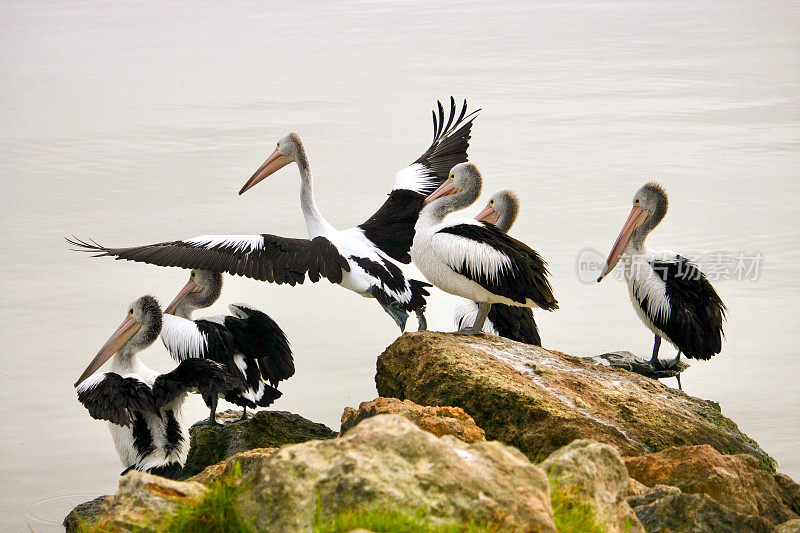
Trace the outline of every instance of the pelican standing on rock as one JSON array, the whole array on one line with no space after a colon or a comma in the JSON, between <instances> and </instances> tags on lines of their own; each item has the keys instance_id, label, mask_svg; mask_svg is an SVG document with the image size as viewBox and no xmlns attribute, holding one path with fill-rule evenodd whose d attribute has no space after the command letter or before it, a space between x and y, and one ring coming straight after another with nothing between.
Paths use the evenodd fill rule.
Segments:
<instances>
[{"instance_id":1,"label":"pelican standing on rock","mask_svg":"<svg viewBox=\"0 0 800 533\"><path fill-rule=\"evenodd\" d=\"M103 346L75 384L79 400L87 409L93 418L107 420L116 449L126 470L134 469L167 477L176 477L181 471L189 452L189 434L183 419L182 408L187 392L197 389L204 395L223 394L235 384L224 367L214 361L197 359L186 360L169 373L160 374L144 365L136 354L152 344L158 336L162 326L162 312L156 299L151 296L143 296L133 302L124 321ZM99 374L95 374L108 359L112 359L110 371Z\"/></svg>"},{"instance_id":2,"label":"pelican standing on rock","mask_svg":"<svg viewBox=\"0 0 800 533\"><path fill-rule=\"evenodd\" d=\"M541 346L541 339L531 308L514 306L498 303L492 305L483 328L484 332L504 337L519 342ZM519 200L516 194L508 188L495 193L481 212L474 219L493 225L502 232L507 233L516 221L519 211ZM478 312L478 303L470 300L463 299L455 308L454 318L457 331L463 329L474 322Z\"/></svg>"},{"instance_id":3,"label":"pelican standing on rock","mask_svg":"<svg viewBox=\"0 0 800 533\"><path fill-rule=\"evenodd\" d=\"M246 419L246 408L267 407L282 395L276 388L278 383L294 375L294 364L291 349L283 331L268 315L248 305L242 304L228 305L233 315L205 317L194 321L190 317L195 310L208 307L218 300L222 287L222 273L192 269L188 281L164 312L161 339L175 360L179 362L191 358L211 359L223 365L240 385L225 393L225 399L243 408L240 420ZM216 412L218 397L203 397L211 411L208 420L195 425L217 425Z\"/></svg>"},{"instance_id":4,"label":"pelican standing on rock","mask_svg":"<svg viewBox=\"0 0 800 533\"><path fill-rule=\"evenodd\" d=\"M414 226L425 197L446 179L451 166L466 160L472 123L478 111L467 114L466 100L457 117L455 101L451 97L449 118L446 123L442 104L438 105L439 114L433 113L434 130L433 143L416 161L396 174L393 189L384 204L364 224L344 230L336 230L321 214L314 199L312 178L308 158L298 135L294 132L280 139L274 151L241 189L240 195L288 163L296 162L301 176L301 203L309 235L308 239L287 238L268 234L246 235L207 235L184 240L124 248L109 248L75 238L67 241L84 251L163 266L174 266L224 272L277 283L303 283L306 273L313 283L324 277L362 296L374 298L403 331L410 311L416 313L421 329L426 327L424 315L428 283L406 278L394 260L410 263L409 249L414 235Z\"/></svg>"},{"instance_id":5,"label":"pelican standing on rock","mask_svg":"<svg viewBox=\"0 0 800 533\"><path fill-rule=\"evenodd\" d=\"M622 260L630 298L639 317L655 336L654 345L650 364L656 370L665 368L658 359L661 338L665 339L678 349L678 354L669 367L674 367L679 361L682 353L689 358L707 360L721 351L723 334L722 324L725 317L726 307L706 277L694 263L672 251L651 251L645 244L646 238L665 216L668 206L668 196L659 184L652 182L640 188L634 196L632 210L612 248L598 281L599 282Z\"/></svg>"},{"instance_id":6,"label":"pelican standing on rock","mask_svg":"<svg viewBox=\"0 0 800 533\"><path fill-rule=\"evenodd\" d=\"M547 266L538 253L523 243L510 237L492 225L472 219L443 220L448 214L472 205L480 194L483 178L473 163L462 163L453 167L447 180L435 191L426 198L416 226L411 253L414 263L430 282L442 290L478 303L478 312L473 325L457 331L462 334L480 334L493 303L525 307L538 307L551 311L558 308L548 278Z\"/></svg>"}]
</instances>

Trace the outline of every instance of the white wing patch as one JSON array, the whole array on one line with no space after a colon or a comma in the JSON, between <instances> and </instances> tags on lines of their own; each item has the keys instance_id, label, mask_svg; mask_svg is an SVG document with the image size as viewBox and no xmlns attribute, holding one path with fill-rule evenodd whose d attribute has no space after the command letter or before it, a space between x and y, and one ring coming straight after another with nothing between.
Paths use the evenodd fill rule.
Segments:
<instances>
[{"instance_id":1,"label":"white wing patch","mask_svg":"<svg viewBox=\"0 0 800 533\"><path fill-rule=\"evenodd\" d=\"M436 233L431 240L431 248L441 260L454 270L460 270L465 263L470 275L474 280L484 274L490 281L495 281L505 271L511 267L511 260L507 255L487 244L475 241L461 236L445 233Z\"/></svg>"},{"instance_id":2,"label":"white wing patch","mask_svg":"<svg viewBox=\"0 0 800 533\"><path fill-rule=\"evenodd\" d=\"M85 379L77 388L77 393L82 393L86 391L95 387L105 379L107 373L103 373L95 374Z\"/></svg>"},{"instance_id":3,"label":"white wing patch","mask_svg":"<svg viewBox=\"0 0 800 533\"><path fill-rule=\"evenodd\" d=\"M260 235L205 235L185 240L184 242L195 245L211 248L218 246L230 247L234 248L234 252L249 252L261 248L263 244L263 237Z\"/></svg>"},{"instance_id":4,"label":"white wing patch","mask_svg":"<svg viewBox=\"0 0 800 533\"><path fill-rule=\"evenodd\" d=\"M207 341L206 337L198 328L194 321L172 315L166 314L163 317L163 325L161 333L161 337L162 341L174 359L178 361L183 361L189 358L203 358L207 345Z\"/></svg>"},{"instance_id":5,"label":"white wing patch","mask_svg":"<svg viewBox=\"0 0 800 533\"><path fill-rule=\"evenodd\" d=\"M645 311L651 321L667 322L671 312L670 300L666 294L666 283L653 270L649 262L653 258L649 256L634 256L626 262L627 267L625 273L631 299L641 307L646 297L647 303Z\"/></svg>"},{"instance_id":6,"label":"white wing patch","mask_svg":"<svg viewBox=\"0 0 800 533\"><path fill-rule=\"evenodd\" d=\"M404 168L396 173L393 186L393 190L402 189L406 189L425 194L431 185L431 179L430 172L423 164L415 163Z\"/></svg>"}]
</instances>

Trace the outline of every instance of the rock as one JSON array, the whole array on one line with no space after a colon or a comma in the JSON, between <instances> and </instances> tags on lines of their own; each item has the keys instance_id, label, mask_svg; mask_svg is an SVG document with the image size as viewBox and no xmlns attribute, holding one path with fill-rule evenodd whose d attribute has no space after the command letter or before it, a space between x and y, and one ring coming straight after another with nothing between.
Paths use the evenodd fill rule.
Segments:
<instances>
[{"instance_id":1,"label":"rock","mask_svg":"<svg viewBox=\"0 0 800 533\"><path fill-rule=\"evenodd\" d=\"M642 524L649 533L670 533L679 532L702 533L769 533L773 528L767 521L759 517L741 515L704 494L686 494L675 488L677 492L669 491L661 497L653 499L650 503L633 507L634 511Z\"/></svg>"},{"instance_id":2,"label":"rock","mask_svg":"<svg viewBox=\"0 0 800 533\"><path fill-rule=\"evenodd\" d=\"M464 521L475 520L500 521L507 529L555 532L547 478L542 469L534 465L519 451L497 442L465 443L451 436L437 437L420 429L408 420L398 415L379 415L363 421L339 438L285 446L263 461L259 469L250 469L243 474L240 482L249 489L240 496L237 503L243 516L254 516L256 529L281 532L310 530L315 511L323 520L346 510L363 507L420 510L432 521Z\"/></svg>"},{"instance_id":3,"label":"rock","mask_svg":"<svg viewBox=\"0 0 800 533\"><path fill-rule=\"evenodd\" d=\"M548 473L551 485L555 484L576 490L593 504L596 511L610 532L639 532L644 533L644 529L625 499L630 485L627 470L617 450L610 445L588 440L577 440L554 452L539 465Z\"/></svg>"},{"instance_id":4,"label":"rock","mask_svg":"<svg viewBox=\"0 0 800 533\"><path fill-rule=\"evenodd\" d=\"M239 452L255 448L279 447L286 444L303 442L314 439L323 439L336 437L336 433L322 424L312 422L298 415L282 411L263 411L258 411L248 420L226 425L222 427L206 426L193 427L190 431L191 436L190 451L184 468L183 477L189 477L199 473L206 467L217 463ZM230 410L217 414L217 419L222 422L235 420L241 416L241 411Z\"/></svg>"},{"instance_id":5,"label":"rock","mask_svg":"<svg viewBox=\"0 0 800 533\"><path fill-rule=\"evenodd\" d=\"M682 492L692 494L706 494L717 502L740 514L761 517L774 526L799 516L783 502L780 488L773 475L761 470L757 460L748 454L724 455L708 445L670 448L647 456L624 458L630 476L649 486L660 484L678 487Z\"/></svg>"},{"instance_id":6,"label":"rock","mask_svg":"<svg viewBox=\"0 0 800 533\"><path fill-rule=\"evenodd\" d=\"M421 406L408 400L401 401L395 398L378 398L369 402L362 402L357 409L347 407L343 413L340 434L344 434L362 420L381 414L396 414L406 418L422 429L440 437L444 435L451 435L465 442L472 442L485 441L484 431L476 425L474 420L460 408L447 406L441 407Z\"/></svg>"},{"instance_id":7,"label":"rock","mask_svg":"<svg viewBox=\"0 0 800 533\"><path fill-rule=\"evenodd\" d=\"M676 377L690 366L682 360L672 368L654 369L648 360L640 359L632 353L627 351L617 351L603 354L585 359L598 364L610 366L614 368L620 368L637 373L650 378L657 379L663 378Z\"/></svg>"},{"instance_id":8,"label":"rock","mask_svg":"<svg viewBox=\"0 0 800 533\"><path fill-rule=\"evenodd\" d=\"M800 519L794 519L781 524L776 527L774 531L776 533L800 533Z\"/></svg>"},{"instance_id":9,"label":"rock","mask_svg":"<svg viewBox=\"0 0 800 533\"><path fill-rule=\"evenodd\" d=\"M411 400L419 404L459 406L466 411L485 432L488 439L498 440L517 447L536 462L577 438L588 438L613 445L626 456L641 455L674 446L706 443L724 453L747 453L757 458L765 470L774 471L775 463L754 441L742 433L732 421L724 417L713 403L692 397L655 381L627 371L594 364L582 359L489 335L472 337L432 332L405 333L378 358L376 382L380 396Z\"/></svg>"},{"instance_id":10,"label":"rock","mask_svg":"<svg viewBox=\"0 0 800 533\"><path fill-rule=\"evenodd\" d=\"M784 504L797 514L800 515L800 484L797 483L788 476L778 473L774 474L774 478L779 488L779 491L783 500Z\"/></svg>"},{"instance_id":11,"label":"rock","mask_svg":"<svg viewBox=\"0 0 800 533\"><path fill-rule=\"evenodd\" d=\"M208 483L223 476L227 473L238 463L242 471L257 470L264 461L276 452L279 448L257 448L238 453L227 459L219 463L209 466L199 473L191 477L186 481L195 481L204 484Z\"/></svg>"},{"instance_id":12,"label":"rock","mask_svg":"<svg viewBox=\"0 0 800 533\"><path fill-rule=\"evenodd\" d=\"M132 470L120 479L119 488L115 495L106 497L96 517L94 524L103 530L132 531L153 527L154 523L162 516L174 510L178 504L194 503L202 499L207 490L201 483L178 481Z\"/></svg>"},{"instance_id":13,"label":"rock","mask_svg":"<svg viewBox=\"0 0 800 533\"><path fill-rule=\"evenodd\" d=\"M63 526L68 533L81 531L81 522L88 526L92 525L96 522L98 514L102 508L104 502L109 496L103 495L87 502L82 503L76 506L65 518L63 522Z\"/></svg>"}]
</instances>

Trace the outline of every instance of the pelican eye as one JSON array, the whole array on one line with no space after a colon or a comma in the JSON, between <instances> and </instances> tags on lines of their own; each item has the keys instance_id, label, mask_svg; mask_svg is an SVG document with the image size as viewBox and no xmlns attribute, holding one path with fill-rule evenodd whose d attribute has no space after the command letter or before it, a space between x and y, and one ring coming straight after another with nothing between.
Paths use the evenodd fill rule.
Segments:
<instances>
[{"instance_id":1,"label":"pelican eye","mask_svg":"<svg viewBox=\"0 0 800 533\"><path fill-rule=\"evenodd\" d=\"M191 273L191 278L195 278L196 276L196 274L193 270Z\"/></svg>"},{"instance_id":2,"label":"pelican eye","mask_svg":"<svg viewBox=\"0 0 800 533\"><path fill-rule=\"evenodd\" d=\"M279 149L280 145L280 141L277 142L277 146Z\"/></svg>"},{"instance_id":3,"label":"pelican eye","mask_svg":"<svg viewBox=\"0 0 800 533\"><path fill-rule=\"evenodd\" d=\"M454 179L454 175L452 174L450 174L449 179L452 180Z\"/></svg>"},{"instance_id":4,"label":"pelican eye","mask_svg":"<svg viewBox=\"0 0 800 533\"><path fill-rule=\"evenodd\" d=\"M489 205L494 205L494 199L492 199L489 201Z\"/></svg>"},{"instance_id":5,"label":"pelican eye","mask_svg":"<svg viewBox=\"0 0 800 533\"><path fill-rule=\"evenodd\" d=\"M133 308L130 308L128 312L129 315L133 315L134 312Z\"/></svg>"},{"instance_id":6,"label":"pelican eye","mask_svg":"<svg viewBox=\"0 0 800 533\"><path fill-rule=\"evenodd\" d=\"M638 199L635 199L635 205L639 205L640 203L640 199L636 198Z\"/></svg>"}]
</instances>

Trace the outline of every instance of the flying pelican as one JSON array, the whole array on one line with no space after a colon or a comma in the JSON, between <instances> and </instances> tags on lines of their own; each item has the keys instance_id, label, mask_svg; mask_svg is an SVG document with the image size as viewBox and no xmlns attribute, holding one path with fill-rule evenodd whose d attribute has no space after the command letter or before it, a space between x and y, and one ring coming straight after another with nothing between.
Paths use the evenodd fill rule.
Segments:
<instances>
[{"instance_id":1,"label":"flying pelican","mask_svg":"<svg viewBox=\"0 0 800 533\"><path fill-rule=\"evenodd\" d=\"M242 384L224 394L226 400L243 408L241 420L246 419L246 409L271 405L281 394L275 387L279 382L292 376L295 370L290 346L284 332L268 315L245 304L228 305L233 315L207 317L191 321L191 314L197 309L209 307L218 300L222 287L222 273L193 269L186 284L164 311L161 339L175 360L179 362L192 358L211 359L223 365ZM194 425L219 425L215 419L218 397L203 397L210 410L209 420Z\"/></svg>"},{"instance_id":2,"label":"flying pelican","mask_svg":"<svg viewBox=\"0 0 800 533\"><path fill-rule=\"evenodd\" d=\"M296 161L301 175L301 202L310 239L293 239L268 234L252 235L208 235L177 241L125 248L109 248L75 239L67 239L69 243L84 251L162 266L174 266L224 272L276 283L302 283L307 275L313 283L324 277L365 297L374 297L403 331L410 311L417 313L421 330L426 328L424 314L427 282L406 279L392 259L406 263L410 262L409 251L414 233L414 226L425 197L447 178L449 169L455 164L466 160L472 123L478 111L467 114L466 100L457 118L455 101L451 97L450 114L446 124L442 104L438 103L439 113L433 112L434 135L432 144L416 161L396 174L393 189L385 203L364 224L345 230L336 230L320 213L314 200L310 167L299 136L293 133L279 140L276 149L243 187L240 194L283 166Z\"/></svg>"},{"instance_id":3,"label":"flying pelican","mask_svg":"<svg viewBox=\"0 0 800 533\"><path fill-rule=\"evenodd\" d=\"M722 350L722 323L725 317L726 307L706 277L694 263L672 251L651 251L645 244L646 238L665 216L668 206L668 195L658 183L650 182L639 189L634 196L632 209L607 259L606 264L597 281L600 282L622 258L631 301L639 317L655 336L651 365L654 369L663 369L658 354L662 337L678 349L678 355L668 367L674 367L679 361L682 352L689 358L707 360Z\"/></svg>"},{"instance_id":4,"label":"flying pelican","mask_svg":"<svg viewBox=\"0 0 800 533\"><path fill-rule=\"evenodd\" d=\"M426 198L416 226L411 255L416 265L429 281L444 291L478 302L478 313L472 326L460 329L461 334L481 334L486 317L494 303L526 307L538 307L551 311L558 308L548 278L546 265L537 252L491 225L471 219L443 220L447 214L471 205L481 193L482 179L477 167L470 163L462 163L453 167L447 180L435 191Z\"/></svg>"},{"instance_id":5,"label":"flying pelican","mask_svg":"<svg viewBox=\"0 0 800 533\"><path fill-rule=\"evenodd\" d=\"M516 341L541 346L541 338L531 309L526 307L511 306L499 303L492 305L483 328L484 332L501 336ZM515 223L519 210L519 201L517 195L508 188L495 193L484 208L474 219L493 225L506 234ZM455 309L454 317L457 330L463 329L474 322L478 312L478 304L471 300L462 299Z\"/></svg>"},{"instance_id":6,"label":"flying pelican","mask_svg":"<svg viewBox=\"0 0 800 533\"><path fill-rule=\"evenodd\" d=\"M126 470L134 469L168 477L176 477L181 471L189 452L189 437L182 413L182 407L189 389L197 389L204 395L223 394L235 384L225 368L212 360L190 359L183 362L173 371L161 374L145 366L138 358L137 353L152 344L158 336L162 326L162 312L156 299L151 296L143 296L131 303L124 321L103 346L75 384L79 400L87 409L93 418L107 420L117 451ZM108 359L113 359L109 372L95 374Z\"/></svg>"}]
</instances>

